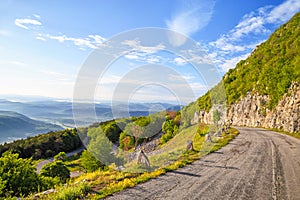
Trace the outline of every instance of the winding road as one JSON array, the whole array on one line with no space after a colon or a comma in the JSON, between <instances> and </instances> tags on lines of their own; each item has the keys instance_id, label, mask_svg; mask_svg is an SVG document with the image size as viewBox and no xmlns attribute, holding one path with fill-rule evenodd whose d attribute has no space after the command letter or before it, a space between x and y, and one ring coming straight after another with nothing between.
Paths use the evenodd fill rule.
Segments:
<instances>
[{"instance_id":1,"label":"winding road","mask_svg":"<svg viewBox=\"0 0 300 200\"><path fill-rule=\"evenodd\" d=\"M300 200L300 140L292 137L263 129L245 128L236 128L241 132L238 136L226 146L214 153L208 155L190 165L146 182L120 192L106 198L107 199L168 199L172 200L177 199L248 199L287 199Z\"/></svg>"}]
</instances>

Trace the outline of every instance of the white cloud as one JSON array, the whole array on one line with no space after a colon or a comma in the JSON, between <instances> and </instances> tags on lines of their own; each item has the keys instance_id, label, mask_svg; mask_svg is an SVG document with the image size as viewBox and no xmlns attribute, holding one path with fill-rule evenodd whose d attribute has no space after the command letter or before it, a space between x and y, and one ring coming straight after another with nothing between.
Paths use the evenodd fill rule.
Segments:
<instances>
[{"instance_id":1,"label":"white cloud","mask_svg":"<svg viewBox=\"0 0 300 200\"><path fill-rule=\"evenodd\" d=\"M178 57L174 59L173 62L177 65L182 66L186 64L187 63L186 60L185 60L180 57Z\"/></svg>"},{"instance_id":2,"label":"white cloud","mask_svg":"<svg viewBox=\"0 0 300 200\"><path fill-rule=\"evenodd\" d=\"M102 43L106 41L106 39L105 38L99 35L89 35L88 37L92 39L93 39L95 44L100 46L100 45L104 44Z\"/></svg>"},{"instance_id":3,"label":"white cloud","mask_svg":"<svg viewBox=\"0 0 300 200\"><path fill-rule=\"evenodd\" d=\"M155 54L165 49L165 47L163 44L159 44L155 46L146 46L142 45L140 41L136 39L134 40L126 40L121 43L123 45L128 46L124 49L128 49L129 46L129 52L128 50L124 52L124 57L128 59L137 61L141 62L152 63L157 63L161 61L161 57Z\"/></svg>"},{"instance_id":4,"label":"white cloud","mask_svg":"<svg viewBox=\"0 0 300 200\"><path fill-rule=\"evenodd\" d=\"M135 54L128 54L123 57L126 57L128 59L136 60L139 59L139 56Z\"/></svg>"},{"instance_id":5,"label":"white cloud","mask_svg":"<svg viewBox=\"0 0 300 200\"><path fill-rule=\"evenodd\" d=\"M210 20L213 13L213 9L215 4L215 1L199 0L193 0L191 1L186 1L183 10L176 14L175 15L171 20L166 20L166 24L167 28L173 31L183 34L183 35L177 34L173 34L169 35L170 41L174 46L180 46L185 43L186 39L187 39L185 36L189 37L190 36L204 27L208 24Z\"/></svg>"},{"instance_id":6,"label":"white cloud","mask_svg":"<svg viewBox=\"0 0 300 200\"><path fill-rule=\"evenodd\" d=\"M23 62L14 60L15 61L9 61L8 63L13 65L22 66L26 66L27 64Z\"/></svg>"},{"instance_id":7,"label":"white cloud","mask_svg":"<svg viewBox=\"0 0 300 200\"><path fill-rule=\"evenodd\" d=\"M28 30L30 25L39 26L40 26L43 24L39 21L34 19L24 18L22 19L15 19L15 25L17 26Z\"/></svg>"},{"instance_id":8,"label":"white cloud","mask_svg":"<svg viewBox=\"0 0 300 200\"><path fill-rule=\"evenodd\" d=\"M36 36L36 38L37 40L46 41L46 39L40 36Z\"/></svg>"},{"instance_id":9,"label":"white cloud","mask_svg":"<svg viewBox=\"0 0 300 200\"><path fill-rule=\"evenodd\" d=\"M123 56L126 58L130 60L141 62L149 63L152 64L159 63L162 59L162 57L158 55L155 55L143 52L139 52L133 51L135 52L131 52Z\"/></svg>"},{"instance_id":10,"label":"white cloud","mask_svg":"<svg viewBox=\"0 0 300 200\"><path fill-rule=\"evenodd\" d=\"M163 44L159 44L155 46L145 46L141 45L139 40L135 39L136 40L126 40L121 43L122 45L126 45L130 47L133 52L135 51L143 53L152 54L165 49L165 46Z\"/></svg>"},{"instance_id":11,"label":"white cloud","mask_svg":"<svg viewBox=\"0 0 300 200\"><path fill-rule=\"evenodd\" d=\"M269 13L267 19L265 20L269 23L280 23L284 22L288 20L296 13L300 11L300 1L298 0L288 0L276 7Z\"/></svg>"},{"instance_id":12,"label":"white cloud","mask_svg":"<svg viewBox=\"0 0 300 200\"><path fill-rule=\"evenodd\" d=\"M42 18L41 17L40 15L36 14L33 15L33 16L38 19Z\"/></svg>"},{"instance_id":13,"label":"white cloud","mask_svg":"<svg viewBox=\"0 0 300 200\"><path fill-rule=\"evenodd\" d=\"M79 47L80 49L85 50L85 48L97 49L97 48L101 46L106 39L102 37L99 35L89 35L89 36L85 38L81 38L69 37L65 35L61 35L39 34L39 36L35 38L41 40L46 40L46 38L54 40L56 40L62 43L68 41L73 42L74 45Z\"/></svg>"},{"instance_id":14,"label":"white cloud","mask_svg":"<svg viewBox=\"0 0 300 200\"><path fill-rule=\"evenodd\" d=\"M227 59L221 62L221 64L219 66L221 67L222 71L226 72L227 71L230 69L235 67L238 62L247 58L250 54L251 53L246 53L248 54L239 55L241 56L234 57L230 59Z\"/></svg>"},{"instance_id":15,"label":"white cloud","mask_svg":"<svg viewBox=\"0 0 300 200\"><path fill-rule=\"evenodd\" d=\"M147 63L157 63L161 60L158 58L158 56L154 57L150 57L146 59Z\"/></svg>"},{"instance_id":16,"label":"white cloud","mask_svg":"<svg viewBox=\"0 0 300 200\"><path fill-rule=\"evenodd\" d=\"M238 40L242 37L249 34L249 33L253 33L258 34L268 32L268 31L264 26L264 21L263 17L259 16L254 16L252 17L244 17L244 18L235 28L232 32L231 39L234 40Z\"/></svg>"},{"instance_id":17,"label":"white cloud","mask_svg":"<svg viewBox=\"0 0 300 200\"><path fill-rule=\"evenodd\" d=\"M211 45L215 47L220 50L222 50L224 54L230 53L233 52L241 52L245 50L247 48L244 46L236 45L231 43L231 39L228 39L228 36L224 36L224 35L217 40L213 42L209 43Z\"/></svg>"}]
</instances>

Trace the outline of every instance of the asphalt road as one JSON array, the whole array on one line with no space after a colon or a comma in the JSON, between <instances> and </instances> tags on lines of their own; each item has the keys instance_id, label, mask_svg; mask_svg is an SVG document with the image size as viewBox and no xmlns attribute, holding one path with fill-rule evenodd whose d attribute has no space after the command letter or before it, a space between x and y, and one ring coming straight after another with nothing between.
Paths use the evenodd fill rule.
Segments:
<instances>
[{"instance_id":1,"label":"asphalt road","mask_svg":"<svg viewBox=\"0 0 300 200\"><path fill-rule=\"evenodd\" d=\"M183 168L151 180L147 182L115 194L105 199L179 199L265 199L300 199L300 140L292 137L263 129L243 128L238 128L240 134L231 142L226 146L218 151L207 156Z\"/></svg>"}]
</instances>

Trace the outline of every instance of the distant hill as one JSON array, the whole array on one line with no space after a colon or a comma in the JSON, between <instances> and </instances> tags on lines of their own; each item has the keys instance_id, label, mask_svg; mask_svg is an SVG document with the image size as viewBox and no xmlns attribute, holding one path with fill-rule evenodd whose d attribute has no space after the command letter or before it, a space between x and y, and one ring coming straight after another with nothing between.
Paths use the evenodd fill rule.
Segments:
<instances>
[{"instance_id":1,"label":"distant hill","mask_svg":"<svg viewBox=\"0 0 300 200\"><path fill-rule=\"evenodd\" d=\"M36 120L34 120L26 116L16 112L8 111L0 111L0 143L8 141L10 141L21 138L25 138L39 133L46 133L51 131L62 130L62 127L52 124L43 122Z\"/></svg>"},{"instance_id":2,"label":"distant hill","mask_svg":"<svg viewBox=\"0 0 300 200\"><path fill-rule=\"evenodd\" d=\"M42 121L47 122L54 123L64 127L74 127L72 101L57 101L49 99L37 101L24 101L22 102L6 100L7 99L0 99L0 110L7 111L11 111L23 114L31 118L36 118ZM180 106L164 103L132 103L128 104L123 102L118 102L120 103L114 104L114 113L113 115L111 104L109 103L99 103L95 104L95 110L98 118L97 121L106 121L118 117L139 116L146 116L152 113L158 112L166 109L168 110L172 109L179 110ZM95 120L86 109L83 105L81 109L76 111L83 114L82 121L76 125L82 126L87 126L96 122Z\"/></svg>"}]
</instances>

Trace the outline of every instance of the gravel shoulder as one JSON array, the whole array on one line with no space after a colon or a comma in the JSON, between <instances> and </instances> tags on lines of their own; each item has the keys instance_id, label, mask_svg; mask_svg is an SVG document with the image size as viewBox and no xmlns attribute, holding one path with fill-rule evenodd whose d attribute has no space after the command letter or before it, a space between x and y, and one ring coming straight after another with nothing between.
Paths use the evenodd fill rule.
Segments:
<instances>
[{"instance_id":1,"label":"gravel shoulder","mask_svg":"<svg viewBox=\"0 0 300 200\"><path fill-rule=\"evenodd\" d=\"M120 192L106 198L107 199L192 199L300 199L300 140L292 137L263 129L253 128L236 128L241 132L238 136L226 146L219 150L206 156L190 165L166 174L134 187Z\"/></svg>"}]
</instances>

